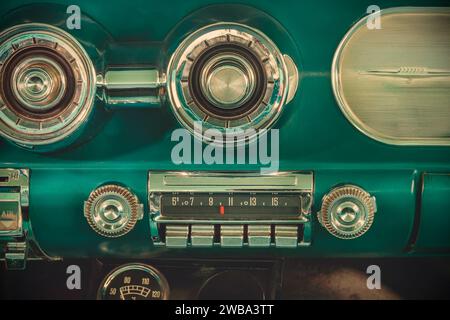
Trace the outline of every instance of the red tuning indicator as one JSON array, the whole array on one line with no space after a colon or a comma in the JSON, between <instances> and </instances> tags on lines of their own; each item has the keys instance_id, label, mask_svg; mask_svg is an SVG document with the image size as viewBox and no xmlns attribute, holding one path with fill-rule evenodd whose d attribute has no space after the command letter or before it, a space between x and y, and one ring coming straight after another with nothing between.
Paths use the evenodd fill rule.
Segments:
<instances>
[{"instance_id":1,"label":"red tuning indicator","mask_svg":"<svg viewBox=\"0 0 450 320\"><path fill-rule=\"evenodd\" d=\"M220 215L224 215L225 213L225 209L224 205L220 205L219 207L219 211Z\"/></svg>"}]
</instances>

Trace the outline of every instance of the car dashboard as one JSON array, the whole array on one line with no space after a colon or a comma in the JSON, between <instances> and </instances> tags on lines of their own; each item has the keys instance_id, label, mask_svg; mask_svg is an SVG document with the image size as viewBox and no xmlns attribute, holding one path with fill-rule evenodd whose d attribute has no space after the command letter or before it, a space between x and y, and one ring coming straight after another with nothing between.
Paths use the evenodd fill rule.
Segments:
<instances>
[{"instance_id":1,"label":"car dashboard","mask_svg":"<svg viewBox=\"0 0 450 320\"><path fill-rule=\"evenodd\" d=\"M61 267L59 289L50 289L46 298L125 299L217 299L228 297L239 299L315 298L288 288L286 277L303 270L297 264L326 263L350 264L354 261L396 261L444 261L450 254L450 9L445 1L380 1L377 7L366 1L241 1L237 3L204 0L163 2L157 1L51 1L2 1L0 11L0 258L3 262L1 296L36 298L24 285L17 287L14 282ZM83 279L83 294L74 297L65 279L81 268L89 277ZM240 285L242 296L233 289ZM41 286L51 286L46 279Z\"/></svg>"}]
</instances>

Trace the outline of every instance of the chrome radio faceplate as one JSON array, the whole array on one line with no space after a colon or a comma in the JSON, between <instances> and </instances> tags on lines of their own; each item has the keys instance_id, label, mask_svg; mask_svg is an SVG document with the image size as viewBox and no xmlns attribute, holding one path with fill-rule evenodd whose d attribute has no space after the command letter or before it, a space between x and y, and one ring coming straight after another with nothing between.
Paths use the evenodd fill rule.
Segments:
<instances>
[{"instance_id":1,"label":"chrome radio faceplate","mask_svg":"<svg viewBox=\"0 0 450 320\"><path fill-rule=\"evenodd\" d=\"M169 247L210 247L214 246L229 247L270 247L295 247L310 244L311 236L310 218L313 190L313 174L309 172L281 172L271 175L262 175L256 172L238 173L214 172L150 172L148 181L150 216L152 238L155 245L165 245Z\"/></svg>"}]
</instances>

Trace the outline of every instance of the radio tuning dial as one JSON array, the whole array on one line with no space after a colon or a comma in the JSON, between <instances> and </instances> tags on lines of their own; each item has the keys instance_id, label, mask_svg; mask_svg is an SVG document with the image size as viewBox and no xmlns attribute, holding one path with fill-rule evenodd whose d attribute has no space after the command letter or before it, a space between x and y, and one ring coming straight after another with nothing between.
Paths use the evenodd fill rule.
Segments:
<instances>
[{"instance_id":1,"label":"radio tuning dial","mask_svg":"<svg viewBox=\"0 0 450 320\"><path fill-rule=\"evenodd\" d=\"M135 195L126 188L113 184L109 184L98 188L93 191L84 205L84 214L89 224L94 231L105 237L118 237L124 235L132 230L138 220L142 219L143 215L143 206Z\"/></svg>"},{"instance_id":2,"label":"radio tuning dial","mask_svg":"<svg viewBox=\"0 0 450 320\"><path fill-rule=\"evenodd\" d=\"M345 185L332 190L323 198L321 210L318 214L319 221L330 233L338 238L345 239L353 239L362 236L371 226L373 222L376 209L376 203L375 198L359 187L352 185Z\"/></svg>"}]
</instances>

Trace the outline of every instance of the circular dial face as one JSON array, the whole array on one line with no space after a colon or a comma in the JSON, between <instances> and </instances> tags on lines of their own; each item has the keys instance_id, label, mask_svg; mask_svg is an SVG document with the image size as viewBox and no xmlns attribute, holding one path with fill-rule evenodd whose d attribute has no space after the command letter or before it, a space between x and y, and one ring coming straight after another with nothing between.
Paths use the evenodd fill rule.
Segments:
<instances>
[{"instance_id":1,"label":"circular dial face","mask_svg":"<svg viewBox=\"0 0 450 320\"><path fill-rule=\"evenodd\" d=\"M102 282L98 292L97 298L101 300L164 300L168 299L169 293L169 287L166 279L159 271L149 265L139 264L127 264L129 265L120 266L109 273Z\"/></svg>"}]
</instances>

